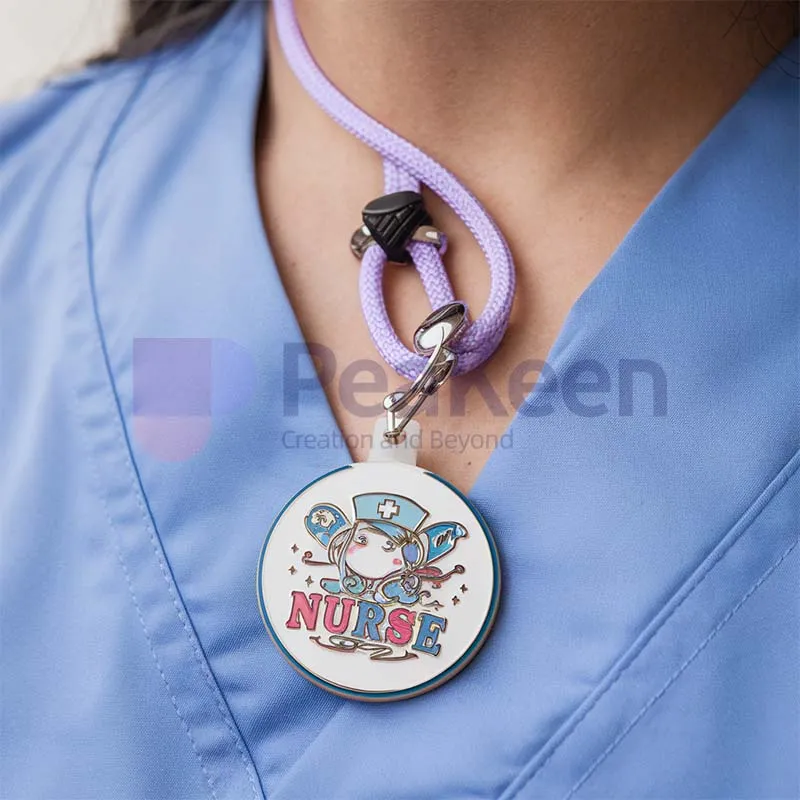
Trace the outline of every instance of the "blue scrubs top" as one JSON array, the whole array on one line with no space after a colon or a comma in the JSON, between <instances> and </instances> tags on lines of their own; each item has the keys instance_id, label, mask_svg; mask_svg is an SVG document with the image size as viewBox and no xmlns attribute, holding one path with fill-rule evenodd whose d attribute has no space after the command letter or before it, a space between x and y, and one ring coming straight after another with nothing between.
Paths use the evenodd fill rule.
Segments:
<instances>
[{"instance_id":1,"label":"blue scrubs top","mask_svg":"<svg viewBox=\"0 0 800 800\"><path fill-rule=\"evenodd\" d=\"M0 240L3 368L0 485L2 517L2 796L10 798L273 798L277 800L405 798L786 798L798 795L800 681L798 375L798 84L774 65L764 72L657 196L570 312L547 360L557 376L585 359L605 367L612 390L567 394L543 380L511 423L514 446L496 449L471 494L499 541L504 575L501 612L483 652L461 675L429 695L393 704L366 704L337 698L301 679L273 646L259 616L253 577L265 532L286 499L314 477L349 461L345 447L303 446L303 435L336 432L332 411L306 363L296 409L287 399L284 343L303 341L266 243L256 195L252 144L264 58L261 10L244 3L201 40L162 56L89 69L0 111ZM632 409L620 376L620 360L655 361L667 379L666 409L653 401L653 371L636 374Z\"/></svg>"}]
</instances>

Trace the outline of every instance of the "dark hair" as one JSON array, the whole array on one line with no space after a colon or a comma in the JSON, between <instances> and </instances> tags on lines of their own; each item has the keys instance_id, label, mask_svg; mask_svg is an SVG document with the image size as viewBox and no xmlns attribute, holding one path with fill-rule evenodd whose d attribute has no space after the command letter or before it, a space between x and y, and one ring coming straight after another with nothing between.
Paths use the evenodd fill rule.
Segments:
<instances>
[{"instance_id":1,"label":"dark hair","mask_svg":"<svg viewBox=\"0 0 800 800\"><path fill-rule=\"evenodd\" d=\"M127 20L116 50L110 57L126 59L135 58L173 44L189 41L214 25L227 13L237 0L128 0Z\"/></svg>"}]
</instances>

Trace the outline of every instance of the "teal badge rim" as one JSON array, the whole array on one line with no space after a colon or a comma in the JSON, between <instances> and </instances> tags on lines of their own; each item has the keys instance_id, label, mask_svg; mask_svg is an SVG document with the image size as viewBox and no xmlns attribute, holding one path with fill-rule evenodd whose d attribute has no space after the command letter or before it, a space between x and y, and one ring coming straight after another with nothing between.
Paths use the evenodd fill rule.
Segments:
<instances>
[{"instance_id":1,"label":"teal badge rim","mask_svg":"<svg viewBox=\"0 0 800 800\"><path fill-rule=\"evenodd\" d=\"M455 662L433 678L404 690L374 692L357 690L339 685L318 676L307 668L289 653L270 622L264 599L262 576L267 548L274 530L288 509L299 497L316 484L339 472L351 469L356 465L349 464L330 471L314 479L297 491L283 506L271 525L261 548L256 576L256 588L260 614L264 625L272 641L294 669L310 682L323 689L344 698L370 702L386 702L412 698L436 688L454 677L474 659L490 633L497 615L501 586L501 574L498 549L493 536L481 513L462 492L438 474L416 467L426 475L444 485L462 501L476 518L486 539L491 557L493 580L489 607L481 628L470 646Z\"/></svg>"}]
</instances>

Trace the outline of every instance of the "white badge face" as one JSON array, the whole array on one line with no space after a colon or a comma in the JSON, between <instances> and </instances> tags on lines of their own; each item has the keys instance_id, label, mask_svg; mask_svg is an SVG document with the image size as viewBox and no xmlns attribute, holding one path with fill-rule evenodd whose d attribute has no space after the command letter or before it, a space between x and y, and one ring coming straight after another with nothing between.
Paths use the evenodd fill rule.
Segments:
<instances>
[{"instance_id":1,"label":"white badge face","mask_svg":"<svg viewBox=\"0 0 800 800\"><path fill-rule=\"evenodd\" d=\"M433 689L461 670L476 653L489 632L498 604L500 577L496 548L485 523L459 492L437 476L409 464L389 462L352 464L315 480L288 503L269 532L260 556L257 583L261 612L271 637L295 668L314 683L337 694L356 699L382 701L402 699Z\"/></svg>"}]
</instances>

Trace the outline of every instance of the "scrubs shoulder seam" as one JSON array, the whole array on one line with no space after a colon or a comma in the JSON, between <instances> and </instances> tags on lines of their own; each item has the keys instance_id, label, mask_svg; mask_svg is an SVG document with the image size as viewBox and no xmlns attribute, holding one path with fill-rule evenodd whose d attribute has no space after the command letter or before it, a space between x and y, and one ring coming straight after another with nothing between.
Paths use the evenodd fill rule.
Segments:
<instances>
[{"instance_id":1,"label":"scrubs shoulder seam","mask_svg":"<svg viewBox=\"0 0 800 800\"><path fill-rule=\"evenodd\" d=\"M143 615L126 562L120 547L118 531L111 514L106 496L100 491L100 498L108 524L114 536L113 548L124 575L130 597L156 667L169 696L174 709L187 736L209 788L210 794L214 800L218 800L213 781L207 769L190 726L180 708L176 696L164 671ZM146 84L150 71L146 70L138 80L122 108L110 127L108 135L104 138L96 163L92 165L88 187L86 209L87 254L90 272L93 254L90 219L91 197L95 179L111 141L122 122ZM90 452L89 457L93 473L98 486L102 486L102 479L96 460ZM90 274L90 283L93 310L95 307L95 295L93 281ZM105 344L102 332L98 327L102 350L105 355ZM76 403L80 405L77 387L74 392ZM116 400L116 388L111 387ZM117 430L118 441L120 436Z\"/></svg>"},{"instance_id":2,"label":"scrubs shoulder seam","mask_svg":"<svg viewBox=\"0 0 800 800\"><path fill-rule=\"evenodd\" d=\"M98 177L117 137L133 107L140 98L160 60L154 58L145 64L126 100L107 126L92 164L87 187L84 209L85 239L90 309L105 370L105 385L110 391L116 419L115 438L124 455L130 475L130 490L138 508L148 536L153 556L189 645L215 703L220 719L234 744L246 773L255 800L264 796L249 750L228 707L190 620L180 592L164 553L149 504L146 498L131 444L111 366L95 285L94 254L93 199ZM125 574L132 600L159 672L207 779L213 798L218 797L188 721L180 710L178 701L158 657L130 580L130 575L124 553L119 549L118 557ZM101 497L108 520L116 536L117 527L107 505L106 497ZM101 474L95 462L92 467L99 479Z\"/></svg>"},{"instance_id":3,"label":"scrubs shoulder seam","mask_svg":"<svg viewBox=\"0 0 800 800\"><path fill-rule=\"evenodd\" d=\"M646 627L638 639L617 661L598 686L595 694L577 714L568 727L551 745L539 749L500 795L503 800L513 800L541 771L568 740L599 702L615 685L645 651L675 613L712 572L783 489L800 467L800 450L797 450L758 496L697 567L690 578L677 590ZM677 679L730 619L791 552L797 544L796 536L793 542L770 568L762 574L739 601L677 670L660 692L654 696L632 719L638 721L644 714ZM563 800L568 800L580 787L579 781ZM600 765L602 756L589 770L593 771ZM628 733L635 725L630 723L622 733ZM536 766L532 767L544 752L544 757ZM588 779L591 772L587 771L584 777Z\"/></svg>"},{"instance_id":4,"label":"scrubs shoulder seam","mask_svg":"<svg viewBox=\"0 0 800 800\"><path fill-rule=\"evenodd\" d=\"M782 553L778 559L767 568L738 601L725 615L712 630L673 673L662 687L640 709L597 759L589 767L562 800L570 800L600 766L613 752L646 714L667 692L678 679L705 649L722 629L780 566L796 547L798 543L797 538Z\"/></svg>"},{"instance_id":5,"label":"scrubs shoulder seam","mask_svg":"<svg viewBox=\"0 0 800 800\"><path fill-rule=\"evenodd\" d=\"M124 575L129 594L147 643L149 650L161 679L168 693L170 700L190 743L209 788L210 795L214 800L218 800L213 781L207 769L190 726L181 710L169 680L165 674L146 623L143 616L140 604L135 591L127 565L121 551L117 528L113 521L106 497L101 495L101 500L106 520L114 536L113 549ZM95 460L90 456L93 474L99 486L103 482ZM75 389L75 398L78 403L80 399Z\"/></svg>"}]
</instances>

